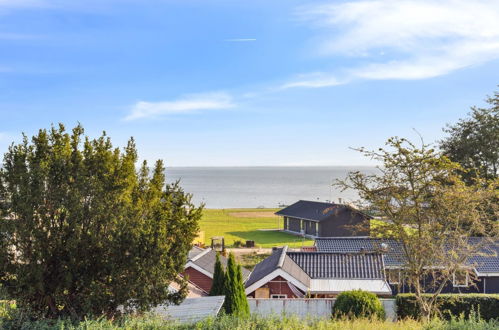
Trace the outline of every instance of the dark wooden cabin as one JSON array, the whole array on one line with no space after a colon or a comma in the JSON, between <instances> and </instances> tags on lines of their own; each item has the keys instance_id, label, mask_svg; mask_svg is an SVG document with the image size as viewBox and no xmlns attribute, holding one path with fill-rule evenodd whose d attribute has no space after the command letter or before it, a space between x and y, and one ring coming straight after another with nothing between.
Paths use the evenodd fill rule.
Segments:
<instances>
[{"instance_id":1,"label":"dark wooden cabin","mask_svg":"<svg viewBox=\"0 0 499 330\"><path fill-rule=\"evenodd\" d=\"M277 215L283 217L284 226L284 230L292 233L299 234L314 238L317 237L337 237L360 236L369 236L369 222L372 217L363 213L348 205L311 201L301 200L275 213ZM358 228L362 223L362 229Z\"/></svg>"}]
</instances>

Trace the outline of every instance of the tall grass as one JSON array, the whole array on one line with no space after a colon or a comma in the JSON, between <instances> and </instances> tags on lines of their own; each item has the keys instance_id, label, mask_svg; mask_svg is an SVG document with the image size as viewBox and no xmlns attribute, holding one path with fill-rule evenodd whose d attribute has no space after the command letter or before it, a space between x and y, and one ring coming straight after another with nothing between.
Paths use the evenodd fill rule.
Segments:
<instances>
[{"instance_id":1,"label":"tall grass","mask_svg":"<svg viewBox=\"0 0 499 330\"><path fill-rule=\"evenodd\" d=\"M458 319L447 321L435 320L429 323L423 323L413 320L407 320L395 322L363 319L349 320L340 320L300 319L293 317L263 317L253 316L247 319L240 319L229 316L222 316L215 319L209 319L193 324L180 324L151 316L129 316L115 320L99 319L82 321L77 323L66 320L44 320L40 321L0 320L0 328L5 329L13 328L20 329L47 330L51 329L66 330L103 330L126 329L133 330L137 329L154 330L158 329L171 330L203 329L216 330L262 330L266 329L273 330L309 330L313 329L350 330L374 330L409 329L440 330L475 329L480 330L499 329L499 321L487 322L475 319L466 320Z\"/></svg>"}]
</instances>

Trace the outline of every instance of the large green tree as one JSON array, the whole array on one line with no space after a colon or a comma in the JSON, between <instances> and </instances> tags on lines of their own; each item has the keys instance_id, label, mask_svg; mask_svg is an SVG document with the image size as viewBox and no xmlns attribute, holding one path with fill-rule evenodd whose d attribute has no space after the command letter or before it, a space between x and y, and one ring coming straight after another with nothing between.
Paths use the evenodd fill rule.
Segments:
<instances>
[{"instance_id":1,"label":"large green tree","mask_svg":"<svg viewBox=\"0 0 499 330\"><path fill-rule=\"evenodd\" d=\"M379 172L372 174L353 172L348 175L347 179L338 183L341 187L357 190L365 205L373 209L384 218L385 222L371 227L371 236L391 238L400 243L400 259L403 282L412 288L424 317L430 318L436 309L436 299L455 274L474 277L473 265L469 263L469 256L494 255L484 247L498 238L497 225L487 220L492 212L497 220L499 206L493 201L498 192L494 184L481 181L474 184L465 184L459 174L462 169L460 165L451 161L426 145L417 146L404 139L394 138L388 140L387 147L374 151L360 149L367 157L380 161ZM470 239L471 233L482 235L483 239ZM423 295L430 291L431 295Z\"/></svg>"},{"instance_id":2,"label":"large green tree","mask_svg":"<svg viewBox=\"0 0 499 330\"><path fill-rule=\"evenodd\" d=\"M455 124L447 126L444 130L449 135L440 142L440 147L445 154L453 161L460 163L465 170L461 173L467 182L471 182L474 178L479 177L487 179L495 179L499 177L499 92L496 92L493 97L490 97L486 100L490 107L484 108L472 107L470 113L467 118L461 119Z\"/></svg>"},{"instance_id":3,"label":"large green tree","mask_svg":"<svg viewBox=\"0 0 499 330\"><path fill-rule=\"evenodd\" d=\"M0 258L0 280L21 309L27 308L34 317L63 317L82 318L89 315L114 315L120 307L146 310L155 305L167 302L179 303L186 295L186 284L178 275L183 269L187 254L197 231L201 210L192 204L190 195L183 192L179 184L166 184L164 164L158 160L151 171L145 161L137 171L137 153L133 138L123 150L113 147L105 133L97 139L86 137L80 124L68 133L62 124L49 130L41 130L30 140L25 136L22 143L12 145L5 154L0 176L2 227ZM182 289L175 293L168 289L172 281L180 281Z\"/></svg>"},{"instance_id":4,"label":"large green tree","mask_svg":"<svg viewBox=\"0 0 499 330\"><path fill-rule=\"evenodd\" d=\"M224 307L227 314L235 315L239 317L247 317L250 313L249 306L245 292L244 283L243 283L241 266L236 263L234 255L231 252L228 259L225 280L225 298Z\"/></svg>"}]
</instances>

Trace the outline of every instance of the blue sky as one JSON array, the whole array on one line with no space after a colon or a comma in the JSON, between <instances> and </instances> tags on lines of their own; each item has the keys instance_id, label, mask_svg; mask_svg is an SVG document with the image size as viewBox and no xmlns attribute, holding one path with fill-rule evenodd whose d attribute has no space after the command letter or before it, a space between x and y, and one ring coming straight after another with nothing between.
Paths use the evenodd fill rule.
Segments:
<instances>
[{"instance_id":1,"label":"blue sky","mask_svg":"<svg viewBox=\"0 0 499 330\"><path fill-rule=\"evenodd\" d=\"M368 165L372 162L348 148L363 146L374 148L381 146L388 137L396 135L419 140L416 129L428 143L441 139L443 125L464 116L472 105L484 105L484 99L499 87L499 1L422 0L332 1L189 1L88 0L84 1L34 0L0 0L0 150L5 151L10 142L19 140L22 132L30 134L60 121L70 127L81 121L89 135L96 136L105 129L116 145L124 146L130 136L135 136L141 157L150 160L161 158L170 166L319 165Z\"/></svg>"}]
</instances>

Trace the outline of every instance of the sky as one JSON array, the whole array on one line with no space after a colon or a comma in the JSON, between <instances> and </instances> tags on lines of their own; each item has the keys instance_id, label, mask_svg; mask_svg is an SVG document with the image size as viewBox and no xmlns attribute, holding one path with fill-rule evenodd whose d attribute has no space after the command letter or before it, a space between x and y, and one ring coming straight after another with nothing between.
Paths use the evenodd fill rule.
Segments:
<instances>
[{"instance_id":1,"label":"sky","mask_svg":"<svg viewBox=\"0 0 499 330\"><path fill-rule=\"evenodd\" d=\"M446 135L441 128L465 116L472 105L485 106L485 98L499 89L499 0L375 0L371 1L225 0L84 0L0 0L0 151L4 153L11 142L20 140L22 132L31 135L54 124L64 123L68 129L81 122L89 136L98 137L105 130L116 146L124 146L131 136L135 137L140 157L149 161L163 159L168 166L238 166L373 165L372 161L351 149L356 147L379 148L392 135L433 143Z\"/></svg>"}]
</instances>

